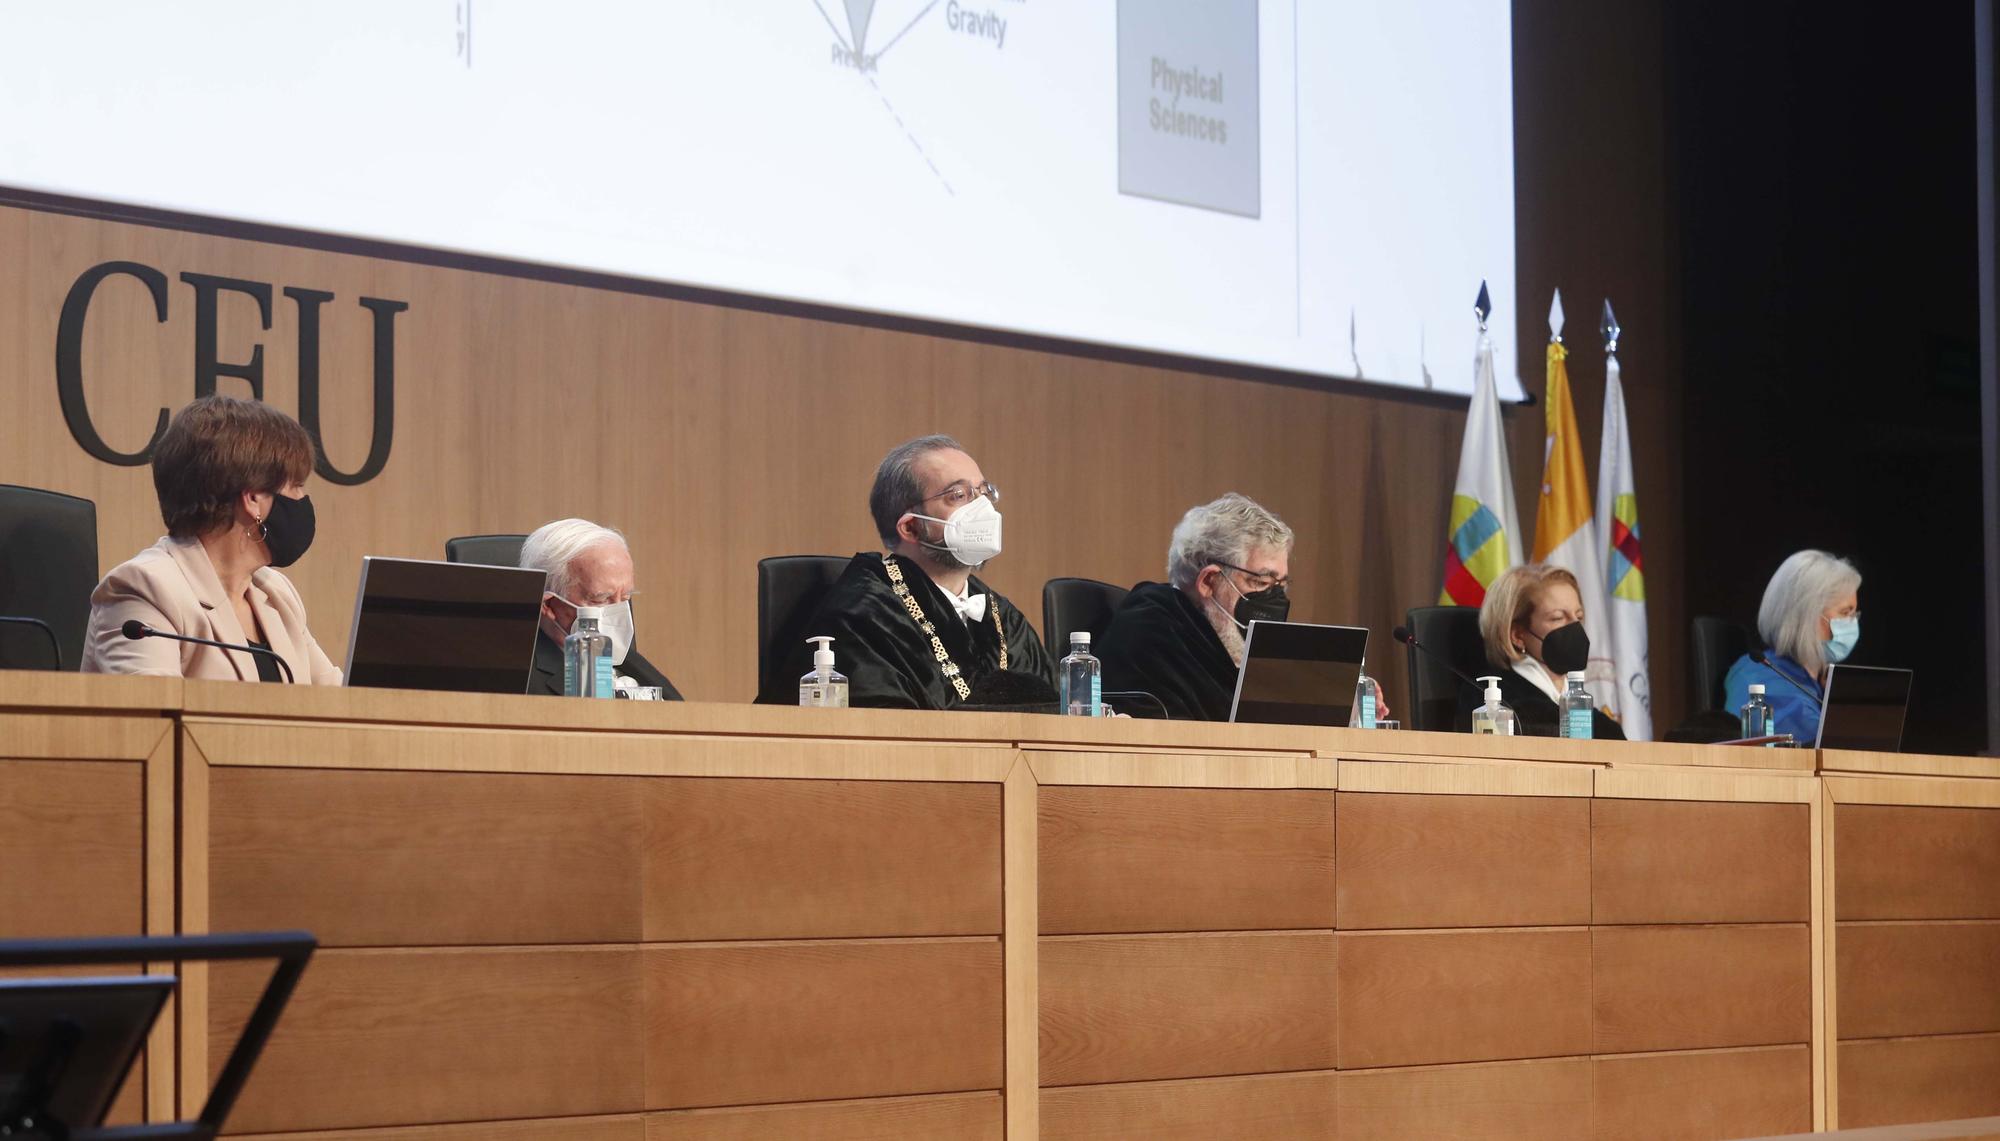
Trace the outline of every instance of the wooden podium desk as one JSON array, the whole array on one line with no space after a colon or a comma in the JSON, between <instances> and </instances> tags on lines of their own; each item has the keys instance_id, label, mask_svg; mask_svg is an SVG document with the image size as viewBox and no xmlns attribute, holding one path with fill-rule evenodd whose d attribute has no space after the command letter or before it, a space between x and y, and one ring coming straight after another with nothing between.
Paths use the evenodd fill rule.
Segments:
<instances>
[{"instance_id":1,"label":"wooden podium desk","mask_svg":"<svg viewBox=\"0 0 2000 1141\"><path fill-rule=\"evenodd\" d=\"M33 764L102 720L167 721L173 746L124 747L141 778L137 818L164 820L173 844L126 831L140 877L96 887L191 931L305 927L323 943L231 1124L239 1134L386 1141L944 1137L1737 1137L1822 1127L1859 1087L1850 1053L1911 1032L1864 1025L1832 984L1858 940L1832 922L1832 812L1860 802L1839 781L1894 787L1980 777L1818 774L1812 752L1040 717L583 701L189 682L142 693L130 679L67 678L0 692L0 724L49 723L0 762L0 813L41 813ZM149 1087L191 1109L262 983L262 967L186 969L174 1065L148 1066ZM1864 1112L1971 1116L1933 1095L1981 1072L1962 1029L1921 1024L1951 1056L1912 1053L1867 1069L1890 1091ZM2000 985L1949 962L1912 969L1990 1007ZM0 898L49 915L52 879L8 877ZM55 858L8 845L0 853L40 870ZM1998 859L1976 828L1958 848Z\"/></svg>"}]
</instances>

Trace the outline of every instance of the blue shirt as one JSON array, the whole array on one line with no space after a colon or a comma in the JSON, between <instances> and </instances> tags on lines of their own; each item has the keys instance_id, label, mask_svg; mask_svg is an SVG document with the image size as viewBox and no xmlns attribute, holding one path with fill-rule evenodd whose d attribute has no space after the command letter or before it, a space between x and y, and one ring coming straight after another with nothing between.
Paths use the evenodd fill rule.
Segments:
<instances>
[{"instance_id":1,"label":"blue shirt","mask_svg":"<svg viewBox=\"0 0 2000 1141\"><path fill-rule=\"evenodd\" d=\"M1821 714L1821 704L1806 695L1821 693L1820 686L1799 663L1774 651L1766 653L1771 666L1760 665L1747 655L1737 658L1725 676L1725 710L1736 714L1748 700L1748 685L1764 684L1766 701L1773 707L1775 732L1790 733L1802 746L1811 747L1816 740Z\"/></svg>"}]
</instances>

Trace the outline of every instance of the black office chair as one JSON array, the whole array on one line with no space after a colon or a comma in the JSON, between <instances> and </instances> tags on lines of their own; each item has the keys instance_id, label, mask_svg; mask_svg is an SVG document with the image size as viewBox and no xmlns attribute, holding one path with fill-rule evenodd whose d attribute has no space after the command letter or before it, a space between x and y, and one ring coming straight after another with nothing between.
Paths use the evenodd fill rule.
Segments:
<instances>
[{"instance_id":1,"label":"black office chair","mask_svg":"<svg viewBox=\"0 0 2000 1141\"><path fill-rule=\"evenodd\" d=\"M80 664L90 609L90 596L99 579L95 506L91 500L45 490L0 484L0 614L38 619L55 633L53 648L45 631L28 624L0 623L0 668L76 670Z\"/></svg>"},{"instance_id":2,"label":"black office chair","mask_svg":"<svg viewBox=\"0 0 2000 1141\"><path fill-rule=\"evenodd\" d=\"M449 538L445 544L445 556L447 561L455 563L515 567L519 566L521 548L527 536L520 534L493 534Z\"/></svg>"},{"instance_id":3,"label":"black office chair","mask_svg":"<svg viewBox=\"0 0 2000 1141\"><path fill-rule=\"evenodd\" d=\"M1445 732L1458 730L1464 720L1460 712L1465 687L1438 658L1475 677L1495 671L1486 661L1484 645L1478 626L1479 608L1454 606L1433 606L1408 609L1405 621L1414 636L1431 654L1427 655L1414 648L1406 649L1410 682L1410 723L1414 729Z\"/></svg>"},{"instance_id":4,"label":"black office chair","mask_svg":"<svg viewBox=\"0 0 2000 1141\"><path fill-rule=\"evenodd\" d=\"M1693 619L1690 658L1690 689L1694 714L1713 712L1734 713L1725 708L1723 683L1730 666L1751 649L1756 640L1746 629L1731 621L1713 616L1701 616Z\"/></svg>"},{"instance_id":5,"label":"black office chair","mask_svg":"<svg viewBox=\"0 0 2000 1141\"><path fill-rule=\"evenodd\" d=\"M1087 631L1091 636L1093 646L1099 645L1115 611L1129 593L1127 589L1093 579L1066 577L1048 580L1042 594L1044 642L1051 658L1058 661L1069 654L1069 639L1072 632Z\"/></svg>"},{"instance_id":6,"label":"black office chair","mask_svg":"<svg viewBox=\"0 0 2000 1141\"><path fill-rule=\"evenodd\" d=\"M782 664L790 658L792 649L814 633L806 627L818 604L851 561L850 557L819 555L793 555L759 560L757 597L759 702L779 704L795 704L798 677L782 675ZM838 661L840 646L832 647Z\"/></svg>"}]
</instances>

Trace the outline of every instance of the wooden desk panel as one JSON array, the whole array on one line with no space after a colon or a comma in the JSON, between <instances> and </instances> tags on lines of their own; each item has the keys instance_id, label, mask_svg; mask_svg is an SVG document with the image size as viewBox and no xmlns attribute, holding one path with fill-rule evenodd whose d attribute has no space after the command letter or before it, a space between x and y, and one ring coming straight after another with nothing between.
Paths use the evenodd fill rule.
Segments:
<instances>
[{"instance_id":1,"label":"wooden desk panel","mask_svg":"<svg viewBox=\"0 0 2000 1141\"><path fill-rule=\"evenodd\" d=\"M1331 928L1334 921L1334 795L1332 791L1046 786L1039 791L1039 909L1042 934L1157 932Z\"/></svg>"},{"instance_id":2,"label":"wooden desk panel","mask_svg":"<svg viewBox=\"0 0 2000 1141\"><path fill-rule=\"evenodd\" d=\"M1344 1072L1339 1077L1338 1137L1343 1141L1408 1141L1413 1138L1474 1137L1496 1141L1588 1141L1592 1106L1592 1072L1587 1058Z\"/></svg>"},{"instance_id":3,"label":"wooden desk panel","mask_svg":"<svg viewBox=\"0 0 2000 1141\"><path fill-rule=\"evenodd\" d=\"M1582 797L1435 795L1342 792L1338 794L1338 926L1342 929L1580 925L1589 922L1589 800Z\"/></svg>"},{"instance_id":4,"label":"wooden desk panel","mask_svg":"<svg viewBox=\"0 0 2000 1141\"><path fill-rule=\"evenodd\" d=\"M1696 1141L1809 1131L1813 1122L1811 1050L1805 1045L1686 1054L1647 1054L1593 1059L1592 1136L1610 1141L1641 1137L1663 1141Z\"/></svg>"},{"instance_id":5,"label":"wooden desk panel","mask_svg":"<svg viewBox=\"0 0 2000 1141\"><path fill-rule=\"evenodd\" d=\"M1153 1141L1207 1141L1227 1137L1255 1138L1259 1141L1313 1141L1334 1136L1337 1123L1336 1074L1323 1071L1052 1088L1041 1093L1040 1141L1126 1141L1135 1137Z\"/></svg>"},{"instance_id":6,"label":"wooden desk panel","mask_svg":"<svg viewBox=\"0 0 2000 1141\"><path fill-rule=\"evenodd\" d=\"M1670 924L1810 921L1813 848L1810 841L1810 807L1805 804L1733 803L1599 798L1591 801L1591 922L1602 924Z\"/></svg>"},{"instance_id":7,"label":"wooden desk panel","mask_svg":"<svg viewBox=\"0 0 2000 1141\"><path fill-rule=\"evenodd\" d=\"M0 939L98 935L138 935L145 930L144 868L145 773L139 761L0 759ZM0 750L18 751L23 742L0 740ZM166 724L155 720L150 727L157 733Z\"/></svg>"},{"instance_id":8,"label":"wooden desk panel","mask_svg":"<svg viewBox=\"0 0 2000 1141\"><path fill-rule=\"evenodd\" d=\"M1040 1081L1047 1086L1334 1068L1335 940L1330 932L1105 937L1043 937L1040 947Z\"/></svg>"},{"instance_id":9,"label":"wooden desk panel","mask_svg":"<svg viewBox=\"0 0 2000 1141\"><path fill-rule=\"evenodd\" d=\"M1837 911L1841 920L1954 919L2000 919L2000 812L1989 809L1859 804L1841 804L1836 811L1839 842L1836 848Z\"/></svg>"},{"instance_id":10,"label":"wooden desk panel","mask_svg":"<svg viewBox=\"0 0 2000 1141\"><path fill-rule=\"evenodd\" d=\"M2000 1115L2000 1033L1957 1037L1928 1037L1840 1042L1838 1049L1839 1125L1844 1128Z\"/></svg>"},{"instance_id":11,"label":"wooden desk panel","mask_svg":"<svg viewBox=\"0 0 2000 1141\"><path fill-rule=\"evenodd\" d=\"M646 1105L655 1109L839 1099L1002 1088L1003 1083L1002 962L998 938L656 945L644 950Z\"/></svg>"},{"instance_id":12,"label":"wooden desk panel","mask_svg":"<svg viewBox=\"0 0 2000 1141\"><path fill-rule=\"evenodd\" d=\"M324 951L315 956L231 1119L232 1131L255 1132L627 1113L644 1107L644 1019L639 951L630 948L534 950ZM269 975L263 964L223 964L210 968L209 1074L219 1070Z\"/></svg>"},{"instance_id":13,"label":"wooden desk panel","mask_svg":"<svg viewBox=\"0 0 2000 1141\"><path fill-rule=\"evenodd\" d=\"M799 1138L814 1141L886 1141L893 1138L921 1138L927 1141L1000 1141L1005 1136L1003 1103L999 1093L981 1092L804 1104L689 1110L647 1114L643 1141L763 1141L780 1138Z\"/></svg>"},{"instance_id":14,"label":"wooden desk panel","mask_svg":"<svg viewBox=\"0 0 2000 1141\"><path fill-rule=\"evenodd\" d=\"M632 942L640 938L642 780L610 777L218 767L210 775L210 924L214 930L311 929L326 947Z\"/></svg>"},{"instance_id":15,"label":"wooden desk panel","mask_svg":"<svg viewBox=\"0 0 2000 1141\"><path fill-rule=\"evenodd\" d=\"M2000 921L1841 924L1836 935L1839 978L1839 1030L1843 1038L1874 1038L2000 1031Z\"/></svg>"},{"instance_id":16,"label":"wooden desk panel","mask_svg":"<svg viewBox=\"0 0 2000 1141\"><path fill-rule=\"evenodd\" d=\"M644 782L633 798L644 812L644 939L651 941L961 935L1001 933L1001 789L995 784L714 778L663 778Z\"/></svg>"},{"instance_id":17,"label":"wooden desk panel","mask_svg":"<svg viewBox=\"0 0 2000 1141\"><path fill-rule=\"evenodd\" d=\"M1591 931L1592 965L1593 1049L1597 1054L1810 1042L1812 984L1810 929L1804 924L1768 927L1602 927Z\"/></svg>"},{"instance_id":18,"label":"wooden desk panel","mask_svg":"<svg viewBox=\"0 0 2000 1141\"><path fill-rule=\"evenodd\" d=\"M1579 929L1474 930L1434 933L1341 933L1339 937L1339 1069L1353 1069L1589 1054L1591 1047L1591 932Z\"/></svg>"}]
</instances>

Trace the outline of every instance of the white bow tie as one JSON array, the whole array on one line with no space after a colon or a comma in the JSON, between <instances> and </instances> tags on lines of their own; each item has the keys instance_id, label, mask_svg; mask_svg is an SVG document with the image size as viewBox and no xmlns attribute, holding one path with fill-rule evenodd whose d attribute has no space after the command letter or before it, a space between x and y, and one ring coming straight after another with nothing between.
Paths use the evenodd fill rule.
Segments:
<instances>
[{"instance_id":1,"label":"white bow tie","mask_svg":"<svg viewBox=\"0 0 2000 1141\"><path fill-rule=\"evenodd\" d=\"M948 600L963 620L969 624L975 624L983 621L986 615L988 596L982 592L962 598L952 595L947 595Z\"/></svg>"}]
</instances>

